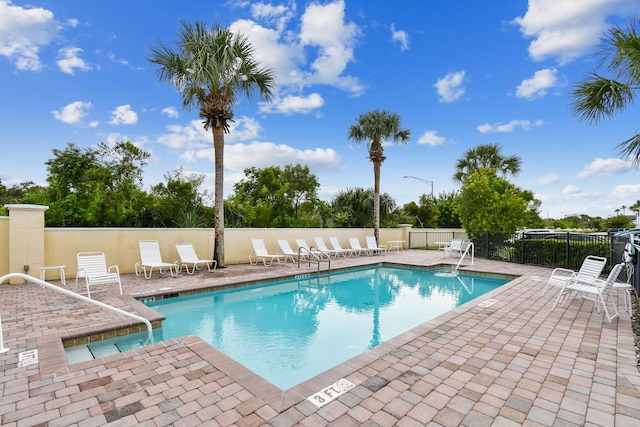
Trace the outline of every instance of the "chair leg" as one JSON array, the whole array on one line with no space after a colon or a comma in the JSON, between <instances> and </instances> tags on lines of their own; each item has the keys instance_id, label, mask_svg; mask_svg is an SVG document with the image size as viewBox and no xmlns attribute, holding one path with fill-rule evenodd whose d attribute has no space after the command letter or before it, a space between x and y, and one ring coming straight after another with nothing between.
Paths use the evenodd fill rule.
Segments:
<instances>
[{"instance_id":1,"label":"chair leg","mask_svg":"<svg viewBox=\"0 0 640 427\"><path fill-rule=\"evenodd\" d=\"M609 316L609 314L608 310L606 306L606 302L602 294L599 294L599 299L604 309L605 314L609 322L610 322L619 315L619 313L617 309L617 304L613 304L615 311L615 313L611 316Z\"/></svg>"}]
</instances>

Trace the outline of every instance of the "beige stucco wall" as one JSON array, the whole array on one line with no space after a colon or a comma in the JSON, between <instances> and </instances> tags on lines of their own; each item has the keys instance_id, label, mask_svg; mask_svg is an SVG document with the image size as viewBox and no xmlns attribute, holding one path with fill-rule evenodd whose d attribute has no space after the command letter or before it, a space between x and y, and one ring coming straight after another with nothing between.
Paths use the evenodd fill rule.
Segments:
<instances>
[{"instance_id":1,"label":"beige stucco wall","mask_svg":"<svg viewBox=\"0 0 640 427\"><path fill-rule=\"evenodd\" d=\"M5 274L9 272L9 216L0 216L0 275Z\"/></svg>"},{"instance_id":2,"label":"beige stucco wall","mask_svg":"<svg viewBox=\"0 0 640 427\"><path fill-rule=\"evenodd\" d=\"M178 258L175 243L192 243L199 257L205 259L212 258L214 247L214 229L187 229L165 228L150 229L130 228L43 228L45 206L40 211L34 207L15 206L8 217L0 217L0 276L9 273L24 273L23 266L29 264L29 275L40 277L40 266L64 265L67 279L73 280L76 274L76 256L78 252L100 251L105 253L108 265L117 265L122 273L133 273L139 257L138 241L143 240L158 240L163 260L167 262L174 262ZM298 249L294 239L304 238L309 245L315 245L314 237L321 236L330 248L329 237L336 236L343 247L349 248L348 237L357 237L365 247L365 235L373 235L373 229L349 228L314 228L278 229L245 228L241 229L225 229L225 264L247 263L249 255L253 252L251 238L263 238L269 253L278 253L280 249L277 243L277 239L287 239L293 249ZM390 240L404 240L406 249L410 226L401 225L397 228L380 229L380 243L384 244ZM59 279L59 270L47 270L47 280ZM11 229L21 231L17 241L12 241Z\"/></svg>"}]
</instances>

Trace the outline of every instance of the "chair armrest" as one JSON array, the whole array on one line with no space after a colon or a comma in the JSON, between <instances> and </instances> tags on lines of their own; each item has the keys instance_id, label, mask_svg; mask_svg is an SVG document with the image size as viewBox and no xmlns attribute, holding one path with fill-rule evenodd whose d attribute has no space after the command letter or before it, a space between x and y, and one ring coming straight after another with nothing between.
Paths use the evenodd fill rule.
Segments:
<instances>
[{"instance_id":1,"label":"chair armrest","mask_svg":"<svg viewBox=\"0 0 640 427\"><path fill-rule=\"evenodd\" d=\"M108 268L108 272L111 273L112 271L112 269L116 271L115 272L119 275L119 267L117 265L113 265Z\"/></svg>"}]
</instances>

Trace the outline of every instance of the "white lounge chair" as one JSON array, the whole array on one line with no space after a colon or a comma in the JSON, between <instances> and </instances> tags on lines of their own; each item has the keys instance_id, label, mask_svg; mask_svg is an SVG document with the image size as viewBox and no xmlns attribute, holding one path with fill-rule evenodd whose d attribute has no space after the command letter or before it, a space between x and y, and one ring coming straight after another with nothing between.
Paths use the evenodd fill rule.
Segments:
<instances>
[{"instance_id":1,"label":"white lounge chair","mask_svg":"<svg viewBox=\"0 0 640 427\"><path fill-rule=\"evenodd\" d=\"M263 239L259 238L252 238L251 240L254 251L249 257L250 264L255 265L260 261L266 266L271 266L275 259L278 263L283 263L283 256L278 254L269 254L267 250Z\"/></svg>"},{"instance_id":2,"label":"white lounge chair","mask_svg":"<svg viewBox=\"0 0 640 427\"><path fill-rule=\"evenodd\" d=\"M360 245L358 238L354 237L350 237L349 240L350 247L354 256L359 256L363 253L367 254L368 255L370 254L368 250Z\"/></svg>"},{"instance_id":3,"label":"white lounge chair","mask_svg":"<svg viewBox=\"0 0 640 427\"><path fill-rule=\"evenodd\" d=\"M375 236L371 235L368 235L364 238L366 238L366 249L372 254L383 254L387 252L386 247L385 245L378 245L377 240L376 242Z\"/></svg>"},{"instance_id":4,"label":"white lounge chair","mask_svg":"<svg viewBox=\"0 0 640 427\"><path fill-rule=\"evenodd\" d=\"M569 280L575 279L586 282L595 281L600 275L606 264L607 259L603 257L589 255L585 258L578 272L568 269L559 267L554 269L543 290L542 295L544 295L549 287L554 287L563 288Z\"/></svg>"},{"instance_id":5,"label":"white lounge chair","mask_svg":"<svg viewBox=\"0 0 640 427\"><path fill-rule=\"evenodd\" d=\"M613 267L606 280L599 279L586 281L576 278L571 279L566 282L556 300L552 309L559 303L563 306L567 300L569 295L573 292L581 294L583 298L594 301L595 307L598 311L601 304L604 309L605 314L609 322L619 315L617 304L614 304L615 313L610 317L605 301L624 266L624 263L619 263Z\"/></svg>"},{"instance_id":6,"label":"white lounge chair","mask_svg":"<svg viewBox=\"0 0 640 427\"><path fill-rule=\"evenodd\" d=\"M105 254L102 252L79 252L77 255L77 271L75 285L75 290L77 293L78 282L79 278L84 278L86 283L87 297L91 299L90 287L98 285L108 285L112 283L117 283L119 288L120 293L122 296L122 289L118 266L114 265L107 267Z\"/></svg>"},{"instance_id":7,"label":"white lounge chair","mask_svg":"<svg viewBox=\"0 0 640 427\"><path fill-rule=\"evenodd\" d=\"M180 259L175 262L180 270L184 267L188 275L189 274L193 274L196 270L200 270L200 266L206 265L208 271L212 272L216 270L217 266L217 261L212 259L200 259L197 255L191 243L177 243L176 248ZM188 269L191 265L191 271Z\"/></svg>"},{"instance_id":8,"label":"white lounge chair","mask_svg":"<svg viewBox=\"0 0 640 427\"><path fill-rule=\"evenodd\" d=\"M301 254L308 256L313 254L317 255L321 255L321 251L317 249L318 248L313 249L307 244L306 240L302 238L297 238L299 239L295 239L296 243Z\"/></svg>"},{"instance_id":9,"label":"white lounge chair","mask_svg":"<svg viewBox=\"0 0 640 427\"><path fill-rule=\"evenodd\" d=\"M150 279L154 268L157 269L161 274L165 274L166 270L168 269L172 277L176 277L179 270L177 263L168 263L163 261L161 255L159 245L157 240L139 240L140 257L140 261L135 264L135 272L138 276L143 272L145 279Z\"/></svg>"},{"instance_id":10,"label":"white lounge chair","mask_svg":"<svg viewBox=\"0 0 640 427\"><path fill-rule=\"evenodd\" d=\"M315 239L316 247L322 252L323 252L329 256L335 258L340 255L344 255L341 251L333 249L329 249L324 241L323 237L315 237Z\"/></svg>"},{"instance_id":11,"label":"white lounge chair","mask_svg":"<svg viewBox=\"0 0 640 427\"><path fill-rule=\"evenodd\" d=\"M338 251L341 255L346 256L352 256L354 255L354 251L353 249L345 248L342 247L337 237L333 236L328 238L334 250Z\"/></svg>"},{"instance_id":12,"label":"white lounge chair","mask_svg":"<svg viewBox=\"0 0 640 427\"><path fill-rule=\"evenodd\" d=\"M300 254L292 249L287 239L278 239L278 243L281 250L280 255L282 255L284 259L285 263L289 260L296 263L299 257L303 261L306 257L306 255Z\"/></svg>"}]
</instances>

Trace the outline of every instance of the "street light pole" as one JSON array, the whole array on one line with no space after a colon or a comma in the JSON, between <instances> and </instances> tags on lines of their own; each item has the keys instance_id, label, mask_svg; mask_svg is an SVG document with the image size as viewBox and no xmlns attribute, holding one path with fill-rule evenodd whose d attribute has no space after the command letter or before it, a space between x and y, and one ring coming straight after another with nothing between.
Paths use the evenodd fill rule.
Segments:
<instances>
[{"instance_id":1,"label":"street light pole","mask_svg":"<svg viewBox=\"0 0 640 427\"><path fill-rule=\"evenodd\" d=\"M410 178L426 183L430 185L431 189L431 196L432 200L434 198L433 189L433 181L420 178L413 176L405 176L402 178Z\"/></svg>"}]
</instances>

